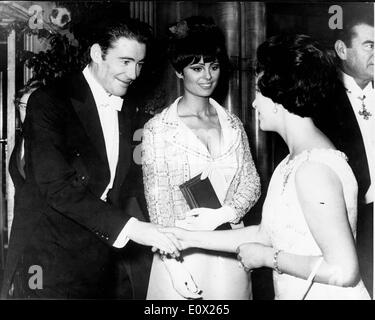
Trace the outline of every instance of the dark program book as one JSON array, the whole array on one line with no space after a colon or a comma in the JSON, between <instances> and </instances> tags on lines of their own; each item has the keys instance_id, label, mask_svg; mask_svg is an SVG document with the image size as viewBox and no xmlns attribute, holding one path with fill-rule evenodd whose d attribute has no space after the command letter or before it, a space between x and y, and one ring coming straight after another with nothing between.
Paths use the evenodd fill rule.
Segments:
<instances>
[{"instance_id":1,"label":"dark program book","mask_svg":"<svg viewBox=\"0 0 375 320\"><path fill-rule=\"evenodd\" d=\"M222 207L222 206L210 181L208 177L205 179L201 180L201 174L196 176L180 185L179 187L187 202L190 208L190 209L201 208L206 208L217 209ZM230 223L225 223L214 230L227 230L231 229Z\"/></svg>"}]
</instances>

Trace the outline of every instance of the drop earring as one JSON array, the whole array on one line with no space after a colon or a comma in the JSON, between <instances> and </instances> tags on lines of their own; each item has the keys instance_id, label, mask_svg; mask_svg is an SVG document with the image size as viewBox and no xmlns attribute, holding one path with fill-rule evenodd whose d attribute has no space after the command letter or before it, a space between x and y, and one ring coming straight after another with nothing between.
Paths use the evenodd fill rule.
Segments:
<instances>
[{"instance_id":1,"label":"drop earring","mask_svg":"<svg viewBox=\"0 0 375 320\"><path fill-rule=\"evenodd\" d=\"M275 115L278 111L276 104L274 106L273 113L275 113Z\"/></svg>"}]
</instances>

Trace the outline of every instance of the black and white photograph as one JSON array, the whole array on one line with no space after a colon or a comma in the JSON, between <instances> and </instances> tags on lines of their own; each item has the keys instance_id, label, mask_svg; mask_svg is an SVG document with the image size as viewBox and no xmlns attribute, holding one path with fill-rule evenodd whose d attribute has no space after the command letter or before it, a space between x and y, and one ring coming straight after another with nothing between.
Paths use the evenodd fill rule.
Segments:
<instances>
[{"instance_id":1,"label":"black and white photograph","mask_svg":"<svg viewBox=\"0 0 375 320\"><path fill-rule=\"evenodd\" d=\"M374 2L296 1L121 1L89 0L81 1L0 1L0 300L144 300L143 314L183 318L193 314L231 315L231 300L373 300L375 164L374 17Z\"/></svg>"}]
</instances>

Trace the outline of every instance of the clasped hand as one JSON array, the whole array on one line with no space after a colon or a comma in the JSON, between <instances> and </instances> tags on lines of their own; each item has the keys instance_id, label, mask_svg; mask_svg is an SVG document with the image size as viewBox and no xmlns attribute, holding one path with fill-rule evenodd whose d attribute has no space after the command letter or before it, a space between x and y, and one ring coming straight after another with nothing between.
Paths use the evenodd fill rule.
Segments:
<instances>
[{"instance_id":1,"label":"clasped hand","mask_svg":"<svg viewBox=\"0 0 375 320\"><path fill-rule=\"evenodd\" d=\"M164 233L160 232L160 228L162 228L162 226L151 223L142 222L142 221L135 220L132 224L131 228L129 231L128 237L132 240L140 244L153 247L153 251L159 250L163 253L167 253L174 257L180 256L180 251L183 249L176 237L170 233Z\"/></svg>"},{"instance_id":2,"label":"clasped hand","mask_svg":"<svg viewBox=\"0 0 375 320\"><path fill-rule=\"evenodd\" d=\"M224 210L222 208L218 209L202 208L193 209L186 213L186 218L183 220L177 220L175 223L176 227L185 228L183 229L198 231L202 231L207 230L205 231L215 230L219 226L224 223L228 221L227 217Z\"/></svg>"},{"instance_id":3,"label":"clasped hand","mask_svg":"<svg viewBox=\"0 0 375 320\"><path fill-rule=\"evenodd\" d=\"M272 251L272 247L266 246L260 243L253 242L244 243L239 245L236 251L237 255L237 258L245 271L249 271L253 269L262 267L267 266L266 262L266 258L270 251Z\"/></svg>"}]
</instances>

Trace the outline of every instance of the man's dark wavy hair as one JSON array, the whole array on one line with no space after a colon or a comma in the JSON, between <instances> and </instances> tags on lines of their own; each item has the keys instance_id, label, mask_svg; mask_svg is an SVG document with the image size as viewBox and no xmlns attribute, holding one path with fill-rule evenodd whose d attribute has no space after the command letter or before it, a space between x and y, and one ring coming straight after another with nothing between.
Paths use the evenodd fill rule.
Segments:
<instances>
[{"instance_id":1,"label":"man's dark wavy hair","mask_svg":"<svg viewBox=\"0 0 375 320\"><path fill-rule=\"evenodd\" d=\"M113 47L114 43L119 39L123 37L131 40L135 40L139 42L144 44L149 45L152 40L152 28L147 24L137 19L130 19L130 18L121 22L104 20L104 22L100 23L94 27L90 36L91 44L97 43L100 45L103 55L103 59L107 53L108 49Z\"/></svg>"},{"instance_id":2,"label":"man's dark wavy hair","mask_svg":"<svg viewBox=\"0 0 375 320\"><path fill-rule=\"evenodd\" d=\"M302 117L309 117L314 118L320 108L328 103L338 83L338 75L333 60L321 46L309 36L305 35L280 35L272 37L259 46L257 52L257 63L256 70L259 75L258 83L258 87L261 93L275 102L283 105L285 109L292 113Z\"/></svg>"},{"instance_id":3,"label":"man's dark wavy hair","mask_svg":"<svg viewBox=\"0 0 375 320\"><path fill-rule=\"evenodd\" d=\"M342 40L348 48L352 47L352 40L356 35L354 27L360 25L366 25L374 27L374 3L357 3L355 4L345 4L343 7L343 29L335 29L335 33L334 40Z\"/></svg>"}]
</instances>

